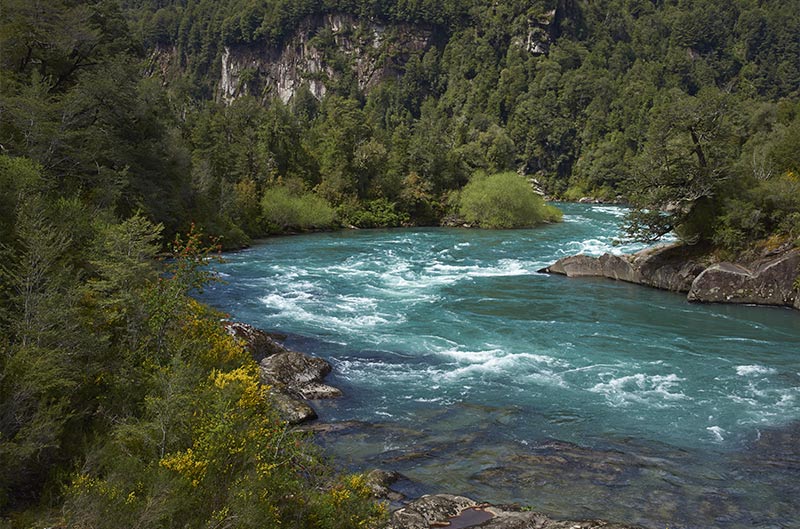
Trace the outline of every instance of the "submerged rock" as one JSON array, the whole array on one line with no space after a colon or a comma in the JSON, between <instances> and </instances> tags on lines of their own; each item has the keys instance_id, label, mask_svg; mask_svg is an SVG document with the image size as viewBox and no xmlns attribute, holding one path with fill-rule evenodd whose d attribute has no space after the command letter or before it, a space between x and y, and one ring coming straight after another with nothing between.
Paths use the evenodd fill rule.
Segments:
<instances>
[{"instance_id":1,"label":"submerged rock","mask_svg":"<svg viewBox=\"0 0 800 529\"><path fill-rule=\"evenodd\" d=\"M800 309L800 294L793 284L800 273L800 248L766 256L752 263L733 263L725 262L710 264L706 249L676 244L646 249L632 255L618 255L606 254L596 257L579 254L561 259L538 272L565 275L569 277L604 277L679 292L686 292L688 301L736 303L785 306Z\"/></svg>"},{"instance_id":2,"label":"submerged rock","mask_svg":"<svg viewBox=\"0 0 800 529\"><path fill-rule=\"evenodd\" d=\"M487 504L481 504L469 498L445 494L424 496L394 512L389 525L389 529L429 529L435 527L445 527L460 528L479 527L483 529L638 529L634 526L596 520L574 521L553 520L544 514L524 509L517 506L494 506Z\"/></svg>"}]
</instances>

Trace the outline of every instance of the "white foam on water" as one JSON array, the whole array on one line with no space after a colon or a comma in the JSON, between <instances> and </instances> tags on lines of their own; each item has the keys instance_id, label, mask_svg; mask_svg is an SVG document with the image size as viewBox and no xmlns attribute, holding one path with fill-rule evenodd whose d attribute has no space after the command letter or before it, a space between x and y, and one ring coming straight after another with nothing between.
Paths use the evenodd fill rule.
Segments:
<instances>
[{"instance_id":1,"label":"white foam on water","mask_svg":"<svg viewBox=\"0 0 800 529\"><path fill-rule=\"evenodd\" d=\"M723 434L727 433L725 430L718 426L712 426L705 429L710 432L714 436L714 440L721 442L725 440Z\"/></svg>"},{"instance_id":2,"label":"white foam on water","mask_svg":"<svg viewBox=\"0 0 800 529\"><path fill-rule=\"evenodd\" d=\"M741 376L764 375L768 375L777 373L775 369L760 365L740 365L736 367L736 371L737 375Z\"/></svg>"},{"instance_id":3,"label":"white foam on water","mask_svg":"<svg viewBox=\"0 0 800 529\"><path fill-rule=\"evenodd\" d=\"M489 351L468 352L453 350L438 353L457 359L462 366L445 372L444 376L448 379L455 379L474 376L509 374L531 376L541 375L540 381L547 379L552 382L561 376L549 370L542 367L546 366L561 365L559 360L548 356L529 353L504 354L500 349L487 350Z\"/></svg>"},{"instance_id":4,"label":"white foam on water","mask_svg":"<svg viewBox=\"0 0 800 529\"><path fill-rule=\"evenodd\" d=\"M609 404L615 407L621 407L636 403L657 407L669 407L674 405L675 401L683 400L688 398L684 393L675 390L683 380L675 374L663 375L649 375L641 373L636 374L613 378L606 382L601 382L588 390L592 392L604 394Z\"/></svg>"},{"instance_id":5,"label":"white foam on water","mask_svg":"<svg viewBox=\"0 0 800 529\"><path fill-rule=\"evenodd\" d=\"M356 333L374 332L377 327L400 324L406 320L402 314L387 314L381 313L361 314L357 311L342 311L342 307L335 299L332 303L320 300L315 296L307 292L296 292L289 295L271 294L258 299L265 305L278 311L280 316L328 330L340 332L344 331Z\"/></svg>"},{"instance_id":6,"label":"white foam on water","mask_svg":"<svg viewBox=\"0 0 800 529\"><path fill-rule=\"evenodd\" d=\"M610 214L618 218L623 218L630 210L627 208L615 205L595 205L590 208L592 212L598 212L603 213Z\"/></svg>"},{"instance_id":7,"label":"white foam on water","mask_svg":"<svg viewBox=\"0 0 800 529\"><path fill-rule=\"evenodd\" d=\"M536 385L547 386L569 387L569 386L561 374L547 369L543 369L539 371L525 376L525 380L532 382Z\"/></svg>"},{"instance_id":8,"label":"white foam on water","mask_svg":"<svg viewBox=\"0 0 800 529\"><path fill-rule=\"evenodd\" d=\"M493 359L502 357L504 352L500 349L495 349L476 351L463 351L456 349L447 349L449 350L439 351L437 354L454 359L460 363L473 364L479 364L487 362Z\"/></svg>"},{"instance_id":9,"label":"white foam on water","mask_svg":"<svg viewBox=\"0 0 800 529\"><path fill-rule=\"evenodd\" d=\"M347 295L337 296L337 308L352 313L366 311L373 311L377 308L378 300L371 298Z\"/></svg>"}]
</instances>

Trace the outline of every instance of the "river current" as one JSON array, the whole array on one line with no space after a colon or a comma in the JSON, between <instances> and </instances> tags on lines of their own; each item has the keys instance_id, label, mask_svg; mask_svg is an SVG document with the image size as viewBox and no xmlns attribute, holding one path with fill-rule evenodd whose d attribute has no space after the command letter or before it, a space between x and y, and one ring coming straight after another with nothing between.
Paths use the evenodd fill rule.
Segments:
<instances>
[{"instance_id":1,"label":"river current","mask_svg":"<svg viewBox=\"0 0 800 529\"><path fill-rule=\"evenodd\" d=\"M245 251L229 254L217 270L226 282L210 287L201 297L238 320L290 335L286 346L327 358L335 368L328 381L344 390L344 398L314 403L323 421L343 424L321 440L339 465L357 469L381 468L398 471L408 478L399 484L408 493L449 492L497 503L515 502L563 518L603 518L655 528L800 528L800 325L797 311L758 307L688 304L686 296L604 279L570 279L536 272L559 258L576 253L631 252L640 247L616 244L623 208L604 205L562 204L564 223L527 230L408 229L348 231L269 239Z\"/></svg>"}]
</instances>

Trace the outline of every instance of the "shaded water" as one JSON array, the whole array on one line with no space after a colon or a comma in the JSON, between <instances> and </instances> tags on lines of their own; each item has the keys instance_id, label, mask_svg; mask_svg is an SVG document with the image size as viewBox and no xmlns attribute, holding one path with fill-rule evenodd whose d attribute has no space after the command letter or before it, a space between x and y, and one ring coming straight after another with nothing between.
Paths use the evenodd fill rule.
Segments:
<instances>
[{"instance_id":1,"label":"shaded water","mask_svg":"<svg viewBox=\"0 0 800 529\"><path fill-rule=\"evenodd\" d=\"M340 462L358 468L379 467L400 471L412 480L411 492L446 491L494 502L518 502L562 517L600 517L657 528L800 527L800 427L800 314L791 310L686 303L684 296L608 280L568 278L539 274L535 271L568 254L635 251L614 245L621 207L565 204L565 223L531 230L495 231L444 229L353 231L271 239L249 250L229 255L219 270L228 283L211 288L203 298L242 321L290 334L288 346L329 358L335 369L329 380L343 389L346 397L316 404L323 421L361 421L326 437L326 447Z\"/></svg>"}]
</instances>

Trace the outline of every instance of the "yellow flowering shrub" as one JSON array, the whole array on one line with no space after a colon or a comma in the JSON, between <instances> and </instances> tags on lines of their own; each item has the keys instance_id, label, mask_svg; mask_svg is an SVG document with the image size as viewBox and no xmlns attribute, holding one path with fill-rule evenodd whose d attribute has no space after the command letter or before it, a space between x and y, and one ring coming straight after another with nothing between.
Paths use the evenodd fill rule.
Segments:
<instances>
[{"instance_id":1,"label":"yellow flowering shrub","mask_svg":"<svg viewBox=\"0 0 800 529\"><path fill-rule=\"evenodd\" d=\"M127 405L130 414L110 425L111 431L92 459L67 487L63 526L79 528L154 527L221 527L350 529L377 527L385 517L385 507L373 501L362 476L350 476L331 482L331 472L307 437L281 420L271 403L267 387L260 383L258 366L241 345L228 335L220 322L221 314L187 297L169 297L178 290L153 289L153 300L142 308L155 311L140 341L141 347L128 357L126 388L137 391ZM192 276L190 265L182 273Z\"/></svg>"}]
</instances>

